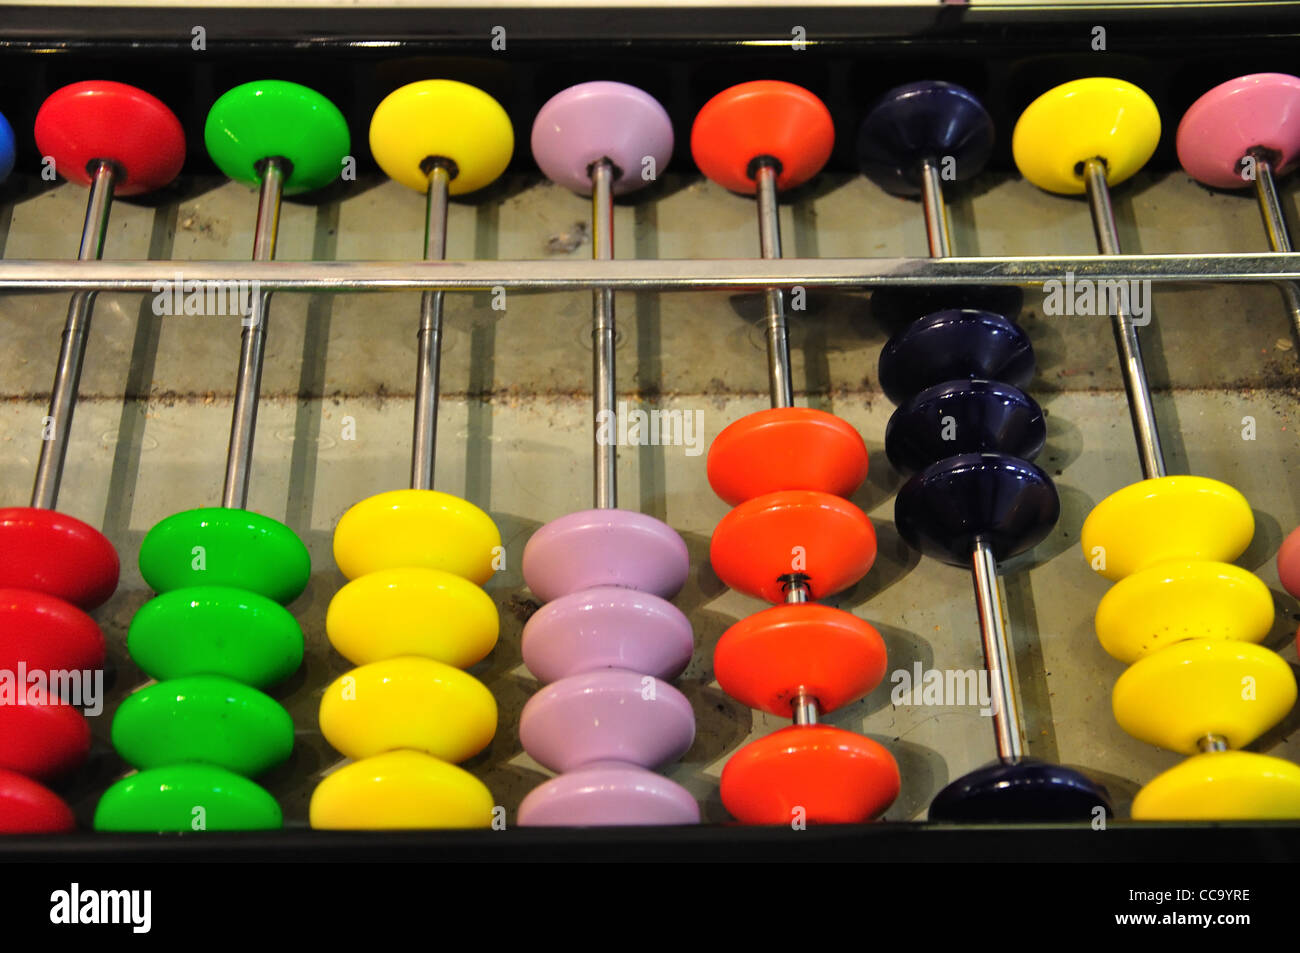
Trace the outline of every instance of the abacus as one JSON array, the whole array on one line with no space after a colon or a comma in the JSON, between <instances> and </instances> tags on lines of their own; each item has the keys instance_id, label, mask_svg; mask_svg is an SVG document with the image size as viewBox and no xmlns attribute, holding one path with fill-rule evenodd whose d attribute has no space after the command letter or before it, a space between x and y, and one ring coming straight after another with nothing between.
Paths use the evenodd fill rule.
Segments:
<instances>
[{"instance_id":1,"label":"abacus","mask_svg":"<svg viewBox=\"0 0 1300 953\"><path fill-rule=\"evenodd\" d=\"M310 31L281 12L210 13L201 56L184 11L122 11L120 24L22 12L0 27L0 65L31 64L35 40L67 39L68 55L0 88L0 332L6 340L0 523L0 671L40 676L28 704L0 704L0 857L296 852L305 858L425 850L711 851L740 845L906 855L976 829L1045 837L1044 856L1082 830L1098 831L1098 857L1177 850L1210 824L1248 843L1259 826L1293 850L1300 831L1294 628L1300 561L1293 473L1300 269L1288 235L1288 174L1300 156L1300 17L1209 14L1203 32L1119 12L1106 56L1088 57L1084 14L841 10L715 7L657 21L643 9L618 22L571 10L559 31L535 11L465 11L452 32L395 11L326 11ZM1268 33L1248 68L1207 39L1217 29L1241 44ZM54 294L72 296L56 353ZM122 55L132 30L152 45Z\"/></svg>"}]
</instances>

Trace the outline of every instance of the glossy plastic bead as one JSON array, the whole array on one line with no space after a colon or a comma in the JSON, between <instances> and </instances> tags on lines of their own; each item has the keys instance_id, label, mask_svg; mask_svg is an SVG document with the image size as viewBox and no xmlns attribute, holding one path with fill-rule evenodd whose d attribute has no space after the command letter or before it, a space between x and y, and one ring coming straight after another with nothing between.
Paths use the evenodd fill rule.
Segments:
<instances>
[{"instance_id":1,"label":"glossy plastic bead","mask_svg":"<svg viewBox=\"0 0 1300 953\"><path fill-rule=\"evenodd\" d=\"M596 81L575 85L553 96L538 112L531 131L531 150L540 169L552 181L582 195L592 194L591 167L602 159L608 159L614 167L613 194L625 194L653 183L667 166L672 155L674 140L671 119L661 104L647 92L620 82Z\"/></svg>"},{"instance_id":2,"label":"glossy plastic bead","mask_svg":"<svg viewBox=\"0 0 1300 953\"><path fill-rule=\"evenodd\" d=\"M909 398L931 386L957 380L978 379L998 381L1024 390L1033 378L1036 367L1032 345L1024 330L1000 314L966 309L934 312L914 322L889 340L882 349L878 366L881 387L892 402L901 405Z\"/></svg>"},{"instance_id":3,"label":"glossy plastic bead","mask_svg":"<svg viewBox=\"0 0 1300 953\"><path fill-rule=\"evenodd\" d=\"M56 779L66 775L84 762L90 747L90 729L87 720L79 710L38 684L18 685L15 673L0 674L0 768L41 780Z\"/></svg>"},{"instance_id":4,"label":"glossy plastic bead","mask_svg":"<svg viewBox=\"0 0 1300 953\"><path fill-rule=\"evenodd\" d=\"M599 587L572 593L546 603L526 621L521 638L521 654L530 672L544 684L588 671L619 668L667 680L680 676L689 662L693 649L693 632L688 618L672 604L650 593L618 587Z\"/></svg>"},{"instance_id":5,"label":"glossy plastic bead","mask_svg":"<svg viewBox=\"0 0 1300 953\"><path fill-rule=\"evenodd\" d=\"M688 578L689 557L684 541L670 526L646 514L622 509L596 509L570 513L546 524L527 541L521 561L523 577L535 596L544 603L574 592L602 586L624 587L645 591L666 599L674 597Z\"/></svg>"},{"instance_id":6,"label":"glossy plastic bead","mask_svg":"<svg viewBox=\"0 0 1300 953\"><path fill-rule=\"evenodd\" d=\"M139 566L145 581L158 593L198 586L219 586L245 589L287 605L303 592L310 578L310 556L304 544L290 528L268 517L242 509L200 508L173 514L151 528L141 543Z\"/></svg>"},{"instance_id":7,"label":"glossy plastic bead","mask_svg":"<svg viewBox=\"0 0 1300 953\"><path fill-rule=\"evenodd\" d=\"M1061 194L1084 194L1086 188L1083 176L1083 163L1097 157L1105 160L1107 181L1112 186L1126 180L1142 168L1154 152L1162 132L1158 107L1142 89L1126 81L1112 78L1086 78L1059 85L1034 100L1017 121L1012 138L1013 157L1022 175L1039 188Z\"/></svg>"},{"instance_id":8,"label":"glossy plastic bead","mask_svg":"<svg viewBox=\"0 0 1300 953\"><path fill-rule=\"evenodd\" d=\"M1131 812L1133 820L1181 821L1300 820L1300 766L1285 760L1251 752L1224 751L1203 754L1188 759L1157 776L1139 791L1132 804Z\"/></svg>"},{"instance_id":9,"label":"glossy plastic bead","mask_svg":"<svg viewBox=\"0 0 1300 953\"><path fill-rule=\"evenodd\" d=\"M867 694L879 684L886 671L886 650L879 632L867 622L847 612L818 604L777 605L745 618L728 628L718 641L714 655L714 673L723 691L750 707L792 719L792 704L801 691L817 700L822 713L832 712Z\"/></svg>"},{"instance_id":10,"label":"glossy plastic bead","mask_svg":"<svg viewBox=\"0 0 1300 953\"><path fill-rule=\"evenodd\" d=\"M783 491L752 499L730 511L715 528L710 545L710 560L715 573L727 586L774 603L784 602L788 578L793 574L805 575L813 599L823 599L856 583L872 568L877 552L876 536L870 520L857 506L839 497L811 491Z\"/></svg>"},{"instance_id":11,"label":"glossy plastic bead","mask_svg":"<svg viewBox=\"0 0 1300 953\"><path fill-rule=\"evenodd\" d=\"M1257 148L1267 154L1275 175L1284 175L1293 169L1300 157L1300 77L1278 73L1259 73L1239 77L1217 86L1202 95L1185 113L1177 130L1176 143L1179 160L1188 174L1205 185L1227 189L1242 189L1253 186L1254 176L1247 176L1241 160Z\"/></svg>"},{"instance_id":12,"label":"glossy plastic bead","mask_svg":"<svg viewBox=\"0 0 1300 953\"><path fill-rule=\"evenodd\" d=\"M309 812L312 829L366 830L488 828L493 821L494 801L488 789L473 775L459 767L417 751L402 750L383 753L344 766L328 774L313 792Z\"/></svg>"},{"instance_id":13,"label":"glossy plastic bead","mask_svg":"<svg viewBox=\"0 0 1300 953\"><path fill-rule=\"evenodd\" d=\"M1230 563L1243 553L1254 535L1254 518L1249 504L1239 491L1216 480L1193 476L1175 476L1144 480L1121 489L1102 500L1086 517L1081 532L1082 552L1095 571L1114 581L1162 562L1191 560Z\"/></svg>"},{"instance_id":14,"label":"glossy plastic bead","mask_svg":"<svg viewBox=\"0 0 1300 953\"><path fill-rule=\"evenodd\" d=\"M1037 403L1017 388L1005 383L965 379L928 387L913 397L891 416L885 432L885 451L895 469L907 475L947 457L974 452L997 452L1027 460L1035 459L1046 443L1046 426L1043 414Z\"/></svg>"},{"instance_id":15,"label":"glossy plastic bead","mask_svg":"<svg viewBox=\"0 0 1300 953\"><path fill-rule=\"evenodd\" d=\"M740 823L789 826L796 819L812 824L866 822L883 813L899 794L900 779L895 759L884 747L865 737L827 725L788 727L756 740L735 753L722 769L721 796L724 806Z\"/></svg>"},{"instance_id":16,"label":"glossy plastic bead","mask_svg":"<svg viewBox=\"0 0 1300 953\"><path fill-rule=\"evenodd\" d=\"M984 822L1022 823L1034 822L1059 823L1095 821L1099 807L1107 817L1113 814L1107 791L1103 786L1076 771L1057 765L1030 759L1012 763L999 762L982 767L954 781L941 790L930 803L928 820L957 823Z\"/></svg>"},{"instance_id":17,"label":"glossy plastic bead","mask_svg":"<svg viewBox=\"0 0 1300 953\"><path fill-rule=\"evenodd\" d=\"M1258 645L1234 641L1190 640L1179 642L1144 657L1121 674L1112 691L1112 705L1115 718L1127 733L1148 743L1185 754L1196 754L1199 741L1211 735L1221 735L1234 750L1249 744L1287 715L1297 698L1296 680L1289 665L1274 653Z\"/></svg>"},{"instance_id":18,"label":"glossy plastic bead","mask_svg":"<svg viewBox=\"0 0 1300 953\"><path fill-rule=\"evenodd\" d=\"M1276 563L1280 581L1284 588L1294 597L1300 599L1300 527L1291 531L1280 546L1276 559Z\"/></svg>"},{"instance_id":19,"label":"glossy plastic bead","mask_svg":"<svg viewBox=\"0 0 1300 953\"><path fill-rule=\"evenodd\" d=\"M402 748L416 749L448 762L460 762L480 752L491 740L497 728L497 707L494 697L481 682L456 668L431 659L411 656L379 661L355 669L336 679L323 693L319 715L321 731L326 740L348 758L359 759Z\"/></svg>"},{"instance_id":20,"label":"glossy plastic bead","mask_svg":"<svg viewBox=\"0 0 1300 953\"><path fill-rule=\"evenodd\" d=\"M146 602L132 618L126 644L133 661L151 677L162 681L196 675L220 675L261 689L283 680L299 668L303 655L303 634L294 616L276 602L248 590L217 586L197 586L173 590Z\"/></svg>"},{"instance_id":21,"label":"glossy plastic bead","mask_svg":"<svg viewBox=\"0 0 1300 953\"><path fill-rule=\"evenodd\" d=\"M382 570L412 567L433 569L456 574L482 586L492 576L502 549L499 531L488 515L468 501L440 491L408 489L381 493L356 503L338 520L333 539L334 558L345 577L351 579Z\"/></svg>"},{"instance_id":22,"label":"glossy plastic bead","mask_svg":"<svg viewBox=\"0 0 1300 953\"><path fill-rule=\"evenodd\" d=\"M289 758L295 738L292 719L282 706L262 692L225 677L203 675L172 679L143 687L123 700L111 724L111 740L120 757L135 767L145 769L180 763L203 762L246 776L256 776Z\"/></svg>"},{"instance_id":23,"label":"glossy plastic bead","mask_svg":"<svg viewBox=\"0 0 1300 953\"><path fill-rule=\"evenodd\" d=\"M338 108L321 94L300 84L277 80L261 80L234 87L218 98L209 111L204 128L205 145L214 163L232 180L259 185L262 177L261 163L269 157L288 159L284 182L284 194L293 194L321 188L338 179L351 150L348 126Z\"/></svg>"},{"instance_id":24,"label":"glossy plastic bead","mask_svg":"<svg viewBox=\"0 0 1300 953\"><path fill-rule=\"evenodd\" d=\"M761 157L773 157L779 164L777 187L781 190L793 189L819 173L830 156L834 143L834 125L828 109L818 97L802 87L782 81L761 80L734 85L711 98L696 116L691 133L691 151L696 164L707 177L735 193L754 194L758 188L753 173L753 161Z\"/></svg>"},{"instance_id":25,"label":"glossy plastic bead","mask_svg":"<svg viewBox=\"0 0 1300 953\"><path fill-rule=\"evenodd\" d=\"M369 128L370 149L381 168L392 179L423 194L428 190L428 160L448 160L454 167L448 190L451 195L467 194L491 184L506 170L514 150L514 130L505 110L488 92L458 81L435 79L407 84L388 94L374 111Z\"/></svg>"},{"instance_id":26,"label":"glossy plastic bead","mask_svg":"<svg viewBox=\"0 0 1300 953\"><path fill-rule=\"evenodd\" d=\"M549 780L531 791L520 804L517 821L520 826L558 826L562 827L682 825L699 823L700 815L698 803L688 790L667 778L636 766L615 762L587 765Z\"/></svg>"},{"instance_id":27,"label":"glossy plastic bead","mask_svg":"<svg viewBox=\"0 0 1300 953\"><path fill-rule=\"evenodd\" d=\"M89 165L96 160L111 160L118 169L113 194L126 197L166 187L181 171L186 155L185 135L179 119L159 100L141 89L113 81L84 81L62 87L47 98L36 115L33 132L40 155L52 157L59 175L83 185L90 184Z\"/></svg>"},{"instance_id":28,"label":"glossy plastic bead","mask_svg":"<svg viewBox=\"0 0 1300 953\"><path fill-rule=\"evenodd\" d=\"M1128 664L1175 642L1187 639L1225 639L1259 643L1269 635L1275 618L1274 602L1268 587L1255 575L1225 562L1163 562L1120 580L1102 598L1095 617L1097 636L1108 654Z\"/></svg>"},{"instance_id":29,"label":"glossy plastic bead","mask_svg":"<svg viewBox=\"0 0 1300 953\"><path fill-rule=\"evenodd\" d=\"M1050 534L1060 514L1059 497L1049 477L1031 462L1003 454L964 454L939 461L914 475L900 490L895 501L895 521L898 532L909 545L925 554L955 566L968 567L977 538L984 539L998 562L1032 549Z\"/></svg>"},{"instance_id":30,"label":"glossy plastic bead","mask_svg":"<svg viewBox=\"0 0 1300 953\"><path fill-rule=\"evenodd\" d=\"M14 771L0 769L0 835L13 834L65 833L75 829L75 819L69 807L60 797L40 784Z\"/></svg>"},{"instance_id":31,"label":"glossy plastic bead","mask_svg":"<svg viewBox=\"0 0 1300 953\"><path fill-rule=\"evenodd\" d=\"M95 810L94 829L103 832L169 832L279 830L282 826L282 812L274 798L256 783L223 768L208 764L192 763L170 765L141 771L121 779L105 791Z\"/></svg>"},{"instance_id":32,"label":"glossy plastic bead","mask_svg":"<svg viewBox=\"0 0 1300 953\"><path fill-rule=\"evenodd\" d=\"M4 181L13 170L16 152L14 134L11 126L4 116L0 113L0 182Z\"/></svg>"},{"instance_id":33,"label":"glossy plastic bead","mask_svg":"<svg viewBox=\"0 0 1300 953\"><path fill-rule=\"evenodd\" d=\"M977 175L988 161L994 143L994 126L985 108L970 91L956 84L940 81L924 81L905 84L886 92L872 108L859 128L857 143L858 160L863 173L883 189L895 195L915 196L920 194L922 186L921 162L951 163L952 181L962 181Z\"/></svg>"},{"instance_id":34,"label":"glossy plastic bead","mask_svg":"<svg viewBox=\"0 0 1300 953\"><path fill-rule=\"evenodd\" d=\"M62 599L84 609L92 609L107 601L116 588L120 569L118 557L111 543L99 532L84 522L57 511L25 507L0 508L0 587L33 590Z\"/></svg>"},{"instance_id":35,"label":"glossy plastic bead","mask_svg":"<svg viewBox=\"0 0 1300 953\"><path fill-rule=\"evenodd\" d=\"M17 672L20 661L28 672L83 671L101 668L105 660L105 639L98 626L91 617L66 601L33 590L0 589L0 672Z\"/></svg>"},{"instance_id":36,"label":"glossy plastic bead","mask_svg":"<svg viewBox=\"0 0 1300 953\"><path fill-rule=\"evenodd\" d=\"M711 444L707 458L707 474L710 485L723 500L734 506L753 498L781 490L812 490L849 498L863 482L868 472L868 453L862 437L849 423L833 415L812 408L770 408L742 417L727 426Z\"/></svg>"},{"instance_id":37,"label":"glossy plastic bead","mask_svg":"<svg viewBox=\"0 0 1300 953\"><path fill-rule=\"evenodd\" d=\"M572 676L547 685L526 703L520 717L519 737L524 750L537 762L560 774L594 762L619 761L650 769L678 759L692 746L695 730L694 714L688 701L678 690L662 681L634 672L611 669Z\"/></svg>"}]
</instances>

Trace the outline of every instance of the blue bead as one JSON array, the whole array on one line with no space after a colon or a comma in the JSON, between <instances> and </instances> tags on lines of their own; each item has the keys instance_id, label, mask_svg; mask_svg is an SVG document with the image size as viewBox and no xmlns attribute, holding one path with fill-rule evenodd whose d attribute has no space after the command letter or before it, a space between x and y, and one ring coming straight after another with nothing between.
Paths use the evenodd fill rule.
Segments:
<instances>
[{"instance_id":1,"label":"blue bead","mask_svg":"<svg viewBox=\"0 0 1300 953\"><path fill-rule=\"evenodd\" d=\"M0 182L4 181L13 170L15 159L15 138L11 127L4 116L0 113Z\"/></svg>"},{"instance_id":2,"label":"blue bead","mask_svg":"<svg viewBox=\"0 0 1300 953\"><path fill-rule=\"evenodd\" d=\"M965 88L948 82L926 81L903 85L887 92L870 111L860 126L857 145L859 164L864 173L886 191L896 195L918 195L921 190L921 162L926 159L933 160L945 172L945 160L952 159L948 181L961 181L974 176L984 167L991 153L994 141L994 127L991 119L979 100Z\"/></svg>"},{"instance_id":3,"label":"blue bead","mask_svg":"<svg viewBox=\"0 0 1300 953\"><path fill-rule=\"evenodd\" d=\"M885 451L894 468L905 474L919 470L941 459L971 452L997 452L1032 461L1041 451L1046 441L1046 424L1040 407L1018 388L1005 383L980 380L959 380L932 386L915 395L892 415L885 432Z\"/></svg>"},{"instance_id":4,"label":"blue bead","mask_svg":"<svg viewBox=\"0 0 1300 953\"><path fill-rule=\"evenodd\" d=\"M1033 378L1036 366L1031 342L1024 330L1003 316L992 312L966 309L942 311L926 315L889 340L882 350L879 361L879 377L882 388L892 402L899 404L928 387L949 381L974 378L999 381L1024 389Z\"/></svg>"},{"instance_id":5,"label":"blue bead","mask_svg":"<svg viewBox=\"0 0 1300 953\"><path fill-rule=\"evenodd\" d=\"M982 767L954 781L936 795L929 808L929 819L933 821L958 822L1091 822L1096 816L1095 809L1101 806L1108 816L1113 814L1106 789L1080 773L1064 767L1030 759L1017 762L999 762Z\"/></svg>"},{"instance_id":6,"label":"blue bead","mask_svg":"<svg viewBox=\"0 0 1300 953\"><path fill-rule=\"evenodd\" d=\"M1055 487L1043 471L1028 461L998 453L970 453L943 459L914 474L900 490L895 502L895 521L898 532L907 543L924 554L956 566L969 568L976 538L986 539L997 562L1028 550L1048 536L1059 517L1060 505Z\"/></svg>"}]
</instances>

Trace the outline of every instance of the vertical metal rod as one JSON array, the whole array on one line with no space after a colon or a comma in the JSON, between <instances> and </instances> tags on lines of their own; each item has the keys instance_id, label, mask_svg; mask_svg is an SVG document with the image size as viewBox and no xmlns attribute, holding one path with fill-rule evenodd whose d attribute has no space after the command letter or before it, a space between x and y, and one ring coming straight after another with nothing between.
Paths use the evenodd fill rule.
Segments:
<instances>
[{"instance_id":1,"label":"vertical metal rod","mask_svg":"<svg viewBox=\"0 0 1300 953\"><path fill-rule=\"evenodd\" d=\"M926 158L922 163L922 199L930 257L935 258L951 257L952 253L952 243L949 219L945 203L939 167Z\"/></svg>"},{"instance_id":2,"label":"vertical metal rod","mask_svg":"<svg viewBox=\"0 0 1300 953\"><path fill-rule=\"evenodd\" d=\"M820 711L819 703L816 698L809 695L801 688L792 702L792 715L794 724L802 726L818 724Z\"/></svg>"},{"instance_id":3,"label":"vertical metal rod","mask_svg":"<svg viewBox=\"0 0 1300 953\"><path fill-rule=\"evenodd\" d=\"M1016 686L1012 673L1010 645L996 575L996 565L993 554L986 541L979 537L976 541L972 557L972 573L980 620L980 626L987 670L990 682L990 698L998 755L1005 760L1017 760L1025 756L1024 737Z\"/></svg>"},{"instance_id":4,"label":"vertical metal rod","mask_svg":"<svg viewBox=\"0 0 1300 953\"><path fill-rule=\"evenodd\" d=\"M432 489L434 485L442 330L443 291L433 291L422 294L417 346L418 350L410 484L413 489ZM450 171L445 163L434 161L428 171L424 260L441 260L445 258L449 195Z\"/></svg>"},{"instance_id":5,"label":"vertical metal rod","mask_svg":"<svg viewBox=\"0 0 1300 953\"><path fill-rule=\"evenodd\" d=\"M1118 304L1112 311L1112 325L1143 475L1147 479L1166 476L1166 470L1149 385L1146 374L1136 327L1122 305ZM1098 250L1103 255L1122 254L1108 187L1104 161L1090 158L1085 164L1084 174Z\"/></svg>"},{"instance_id":6,"label":"vertical metal rod","mask_svg":"<svg viewBox=\"0 0 1300 953\"><path fill-rule=\"evenodd\" d=\"M789 407L793 405L793 396L788 345L788 335L781 289L772 288L765 291L765 310L771 406L776 407ZM762 159L757 163L756 176L761 254L763 259L778 259L782 257L777 189L778 169L773 159Z\"/></svg>"},{"instance_id":7,"label":"vertical metal rod","mask_svg":"<svg viewBox=\"0 0 1300 953\"><path fill-rule=\"evenodd\" d=\"M241 339L241 355L235 393L222 503L226 508L245 508L247 500L265 345L266 325L269 312L269 294L255 288L250 299L250 314L243 320L244 328ZM285 171L281 158L268 158L262 162L262 178L254 239L252 261L270 261L274 256Z\"/></svg>"},{"instance_id":8,"label":"vertical metal rod","mask_svg":"<svg viewBox=\"0 0 1300 953\"><path fill-rule=\"evenodd\" d=\"M1271 250L1278 253L1293 252L1293 248L1277 190L1270 158L1262 153L1255 153L1255 186L1258 202ZM1279 288L1287 305L1295 335L1300 341L1300 288L1293 282L1279 282Z\"/></svg>"},{"instance_id":9,"label":"vertical metal rod","mask_svg":"<svg viewBox=\"0 0 1300 953\"><path fill-rule=\"evenodd\" d=\"M47 417L41 431L50 437L42 442L31 500L32 507L47 509L55 508L63 471L96 292L76 292L70 299ZM115 172L111 161L100 161L94 164L78 256L80 261L101 259L114 190Z\"/></svg>"},{"instance_id":10,"label":"vertical metal rod","mask_svg":"<svg viewBox=\"0 0 1300 953\"><path fill-rule=\"evenodd\" d=\"M598 289L593 291L593 405L594 501L597 508L615 508L617 504L617 446L614 440L601 439L615 413L616 387L615 362L615 320L613 289ZM612 260L614 255L613 193L614 167L608 159L602 159L591 166L593 258L597 260Z\"/></svg>"}]
</instances>

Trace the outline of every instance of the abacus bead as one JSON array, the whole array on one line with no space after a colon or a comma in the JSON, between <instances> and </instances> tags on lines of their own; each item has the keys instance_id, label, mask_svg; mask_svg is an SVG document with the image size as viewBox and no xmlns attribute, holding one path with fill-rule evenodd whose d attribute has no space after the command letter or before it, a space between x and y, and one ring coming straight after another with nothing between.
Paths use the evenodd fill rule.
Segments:
<instances>
[{"instance_id":1,"label":"abacus bead","mask_svg":"<svg viewBox=\"0 0 1300 953\"><path fill-rule=\"evenodd\" d=\"M693 635L689 619L672 604L650 593L619 587L598 587L568 594L545 604L524 624L521 640L521 655L530 672L544 684L588 671L613 668L629 670L667 680L682 674L693 652Z\"/></svg>"},{"instance_id":2,"label":"abacus bead","mask_svg":"<svg viewBox=\"0 0 1300 953\"><path fill-rule=\"evenodd\" d=\"M0 113L0 182L4 181L13 170L15 159L15 141L12 128L4 116Z\"/></svg>"},{"instance_id":3,"label":"abacus bead","mask_svg":"<svg viewBox=\"0 0 1300 953\"><path fill-rule=\"evenodd\" d=\"M690 559L684 541L670 526L646 514L620 509L594 509L567 514L544 525L531 537L525 547L521 563L524 580L539 600L546 602L574 592L601 586L615 586L642 590L667 599L675 595L686 581Z\"/></svg>"},{"instance_id":4,"label":"abacus bead","mask_svg":"<svg viewBox=\"0 0 1300 953\"><path fill-rule=\"evenodd\" d=\"M499 531L486 513L467 501L441 491L409 489L383 492L355 504L338 520L333 539L334 558L345 577L351 579L382 570L412 567L434 569L455 574L482 586L493 575L501 544Z\"/></svg>"},{"instance_id":5,"label":"abacus bead","mask_svg":"<svg viewBox=\"0 0 1300 953\"><path fill-rule=\"evenodd\" d=\"M492 824L495 805L491 794L483 783L465 770L424 753L411 750L395 750L348 764L328 774L314 790L309 807L310 826L315 829L358 830L441 829L485 828Z\"/></svg>"},{"instance_id":6,"label":"abacus bead","mask_svg":"<svg viewBox=\"0 0 1300 953\"><path fill-rule=\"evenodd\" d=\"M499 620L495 604L484 590L458 575L434 569L407 567L381 570L360 576L342 587L330 602L326 618L326 632L333 647L356 666L399 656L424 656L464 670L486 657L498 640Z\"/></svg>"},{"instance_id":7,"label":"abacus bead","mask_svg":"<svg viewBox=\"0 0 1300 953\"><path fill-rule=\"evenodd\" d=\"M66 775L84 761L90 749L90 729L87 720L78 709L39 685L17 683L16 673L7 673L8 677L0 680L0 768L17 772L40 780L53 779Z\"/></svg>"},{"instance_id":8,"label":"abacus bead","mask_svg":"<svg viewBox=\"0 0 1300 953\"><path fill-rule=\"evenodd\" d=\"M1097 817L1097 809L1101 808L1105 817L1113 814L1106 789L1079 772L1061 766L1030 759L1012 763L999 762L979 768L949 784L936 795L929 806L928 820L958 823L983 822L1025 823L1030 822L1093 822Z\"/></svg>"},{"instance_id":9,"label":"abacus bead","mask_svg":"<svg viewBox=\"0 0 1300 953\"><path fill-rule=\"evenodd\" d=\"M223 768L209 764L192 763L171 765L144 770L121 779L105 791L96 808L94 822L95 831L128 832L162 832L274 830L282 828L282 812L274 798L254 782Z\"/></svg>"},{"instance_id":10,"label":"abacus bead","mask_svg":"<svg viewBox=\"0 0 1300 953\"><path fill-rule=\"evenodd\" d=\"M37 782L15 771L0 769L0 835L15 834L65 833L75 829L75 820L71 810L60 797Z\"/></svg>"},{"instance_id":11,"label":"abacus bead","mask_svg":"<svg viewBox=\"0 0 1300 953\"><path fill-rule=\"evenodd\" d=\"M180 763L199 762L214 765L245 776L256 776L287 759L293 747L294 732L292 719L280 704L256 689L222 676L201 675L178 678L148 685L124 699L111 725L112 743L121 757L135 767L146 769Z\"/></svg>"},{"instance_id":12,"label":"abacus bead","mask_svg":"<svg viewBox=\"0 0 1300 953\"><path fill-rule=\"evenodd\" d=\"M560 827L682 825L699 823L699 804L686 789L667 778L637 766L614 762L587 765L549 780L531 791L520 804L517 821L520 826L556 826Z\"/></svg>"},{"instance_id":13,"label":"abacus bead","mask_svg":"<svg viewBox=\"0 0 1300 953\"><path fill-rule=\"evenodd\" d=\"M695 721L690 704L678 690L664 682L636 672L611 669L571 676L545 686L526 703L520 717L520 741L526 752L540 764L560 774L594 762L620 761L650 769L677 759L689 749L694 739Z\"/></svg>"},{"instance_id":14,"label":"abacus bead","mask_svg":"<svg viewBox=\"0 0 1300 953\"><path fill-rule=\"evenodd\" d=\"M1281 73L1259 73L1236 78L1215 87L1204 94L1187 110L1178 126L1176 144L1179 159L1187 174L1206 185L1226 189L1241 189L1252 186L1253 178L1245 175L1241 160L1256 148L1272 154L1273 174L1281 176L1292 170L1300 156L1300 78Z\"/></svg>"},{"instance_id":15,"label":"abacus bead","mask_svg":"<svg viewBox=\"0 0 1300 953\"><path fill-rule=\"evenodd\" d=\"M105 658L105 639L98 626L90 616L66 601L33 590L15 589L0 589L0 672L15 672L21 661L29 672L82 671L102 668Z\"/></svg>"},{"instance_id":16,"label":"abacus bead","mask_svg":"<svg viewBox=\"0 0 1300 953\"><path fill-rule=\"evenodd\" d=\"M885 433L886 454L896 469L906 475L947 457L974 452L997 452L1032 461L1042 450L1046 441L1046 423L1041 409L1037 403L1017 388L1005 383L981 380L959 380L928 387L903 404L890 418Z\"/></svg>"},{"instance_id":17,"label":"abacus bead","mask_svg":"<svg viewBox=\"0 0 1300 953\"><path fill-rule=\"evenodd\" d=\"M320 731L327 741L348 758L361 759L399 748L419 750L445 761L460 762L480 752L491 740L497 728L497 707L494 697L481 682L456 668L428 658L410 656L369 663L340 676L324 691L319 710Z\"/></svg>"},{"instance_id":18,"label":"abacus bead","mask_svg":"<svg viewBox=\"0 0 1300 953\"><path fill-rule=\"evenodd\" d=\"M1277 568L1281 584L1292 596L1300 599L1300 526L1290 532L1284 540L1279 549L1276 559Z\"/></svg>"},{"instance_id":19,"label":"abacus bead","mask_svg":"<svg viewBox=\"0 0 1300 953\"><path fill-rule=\"evenodd\" d=\"M1133 820L1182 821L1289 820L1300 819L1300 766L1279 758L1243 751L1222 751L1202 754L1183 761L1156 777L1142 788L1133 800L1131 813Z\"/></svg>"},{"instance_id":20,"label":"abacus bead","mask_svg":"<svg viewBox=\"0 0 1300 953\"><path fill-rule=\"evenodd\" d=\"M809 408L788 407L763 410L741 418L728 425L711 444L707 458L707 474L710 485L723 500L734 506L752 498L781 490L814 490L848 498L860 486L868 472L868 454L864 441L856 429L842 419L825 412Z\"/></svg>"},{"instance_id":21,"label":"abacus bead","mask_svg":"<svg viewBox=\"0 0 1300 953\"><path fill-rule=\"evenodd\" d=\"M278 603L248 590L218 586L196 586L173 590L146 602L133 617L128 633L127 647L133 661L150 677L161 680L175 679L193 675L218 675L262 689L286 678L299 668L303 654L303 633L295 618Z\"/></svg>"},{"instance_id":22,"label":"abacus bead","mask_svg":"<svg viewBox=\"0 0 1300 953\"><path fill-rule=\"evenodd\" d=\"M878 365L881 388L893 403L898 404L929 387L951 381L974 378L997 381L1022 389L1028 386L1034 375L1036 367L1032 344L1024 330L1000 314L968 309L933 312L916 321L890 339L882 349Z\"/></svg>"},{"instance_id":23,"label":"abacus bead","mask_svg":"<svg viewBox=\"0 0 1300 953\"><path fill-rule=\"evenodd\" d=\"M117 553L105 537L86 523L56 511L26 507L0 508L0 587L33 590L70 602L83 609L94 608L106 601L116 589L120 568Z\"/></svg>"}]
</instances>

